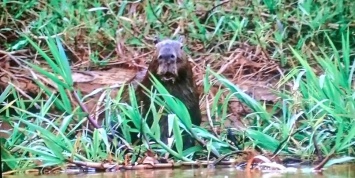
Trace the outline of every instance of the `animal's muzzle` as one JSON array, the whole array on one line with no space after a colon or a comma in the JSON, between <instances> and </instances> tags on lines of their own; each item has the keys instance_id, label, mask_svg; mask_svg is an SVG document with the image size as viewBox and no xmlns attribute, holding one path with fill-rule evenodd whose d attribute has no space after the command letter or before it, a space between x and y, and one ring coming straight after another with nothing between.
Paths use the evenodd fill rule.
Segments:
<instances>
[{"instance_id":1,"label":"animal's muzzle","mask_svg":"<svg viewBox=\"0 0 355 178\"><path fill-rule=\"evenodd\" d=\"M159 64L158 70L157 73L160 76L161 80L166 81L170 81L174 82L177 76L178 76L177 71L176 64L175 62L170 64L164 63Z\"/></svg>"}]
</instances>

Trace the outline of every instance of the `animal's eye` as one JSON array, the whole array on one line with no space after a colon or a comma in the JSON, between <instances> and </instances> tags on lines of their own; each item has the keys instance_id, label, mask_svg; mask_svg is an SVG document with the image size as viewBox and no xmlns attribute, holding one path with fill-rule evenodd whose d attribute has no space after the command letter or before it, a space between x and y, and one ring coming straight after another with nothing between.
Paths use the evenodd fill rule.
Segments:
<instances>
[{"instance_id":1,"label":"animal's eye","mask_svg":"<svg viewBox=\"0 0 355 178\"><path fill-rule=\"evenodd\" d=\"M184 48L183 47L183 45L181 45L180 49Z\"/></svg>"},{"instance_id":2,"label":"animal's eye","mask_svg":"<svg viewBox=\"0 0 355 178\"><path fill-rule=\"evenodd\" d=\"M172 55L169 57L174 58L175 58L175 55Z\"/></svg>"},{"instance_id":3,"label":"animal's eye","mask_svg":"<svg viewBox=\"0 0 355 178\"><path fill-rule=\"evenodd\" d=\"M160 55L159 54L158 59L163 59L162 55Z\"/></svg>"}]
</instances>

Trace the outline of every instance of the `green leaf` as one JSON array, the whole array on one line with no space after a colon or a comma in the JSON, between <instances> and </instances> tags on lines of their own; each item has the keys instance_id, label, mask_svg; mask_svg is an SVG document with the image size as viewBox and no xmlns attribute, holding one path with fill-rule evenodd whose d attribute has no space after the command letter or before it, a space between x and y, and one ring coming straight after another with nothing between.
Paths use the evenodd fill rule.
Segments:
<instances>
[{"instance_id":1,"label":"green leaf","mask_svg":"<svg viewBox=\"0 0 355 178\"><path fill-rule=\"evenodd\" d=\"M220 82L228 88L233 94L236 97L244 103L260 116L263 119L269 122L270 122L270 116L263 106L254 99L248 95L242 90L231 82L225 78L216 73L212 71L209 72L211 72L213 76L215 76L218 80Z\"/></svg>"},{"instance_id":2,"label":"green leaf","mask_svg":"<svg viewBox=\"0 0 355 178\"><path fill-rule=\"evenodd\" d=\"M0 95L0 103L4 102L7 97L9 94L11 89L13 89L13 85L8 85Z\"/></svg>"},{"instance_id":3,"label":"green leaf","mask_svg":"<svg viewBox=\"0 0 355 178\"><path fill-rule=\"evenodd\" d=\"M66 91L62 86L58 86L58 91L61 97L60 96L62 103L63 101L65 111L69 113L70 114L72 114L73 110L72 109L71 102L68 95Z\"/></svg>"},{"instance_id":4,"label":"green leaf","mask_svg":"<svg viewBox=\"0 0 355 178\"><path fill-rule=\"evenodd\" d=\"M49 65L53 70L55 73L60 74L61 74L61 70L60 69L53 61L41 48L41 47L34 43L30 38L25 35L22 37L25 37L41 56L46 60Z\"/></svg>"},{"instance_id":5,"label":"green leaf","mask_svg":"<svg viewBox=\"0 0 355 178\"><path fill-rule=\"evenodd\" d=\"M41 139L42 137L46 145L56 157L58 159L62 161L66 160L65 159L62 153L64 151L61 147L57 145L60 141L59 139L55 141L53 140L51 140L47 138L40 135Z\"/></svg>"},{"instance_id":6,"label":"green leaf","mask_svg":"<svg viewBox=\"0 0 355 178\"><path fill-rule=\"evenodd\" d=\"M19 145L17 146L16 147L29 152L33 154L35 154L41 157L49 159L54 160L59 163L63 161L57 157L55 156L57 155L51 154L51 152L47 149L49 148L45 148L40 146L28 147ZM39 148L43 148L47 150L48 151L42 151L44 150Z\"/></svg>"},{"instance_id":7,"label":"green leaf","mask_svg":"<svg viewBox=\"0 0 355 178\"><path fill-rule=\"evenodd\" d=\"M71 122L72 120L73 122L73 115L67 115L69 116L65 116L63 119L59 128L59 130L61 133L65 133L65 131L66 131L68 127Z\"/></svg>"},{"instance_id":8,"label":"green leaf","mask_svg":"<svg viewBox=\"0 0 355 178\"><path fill-rule=\"evenodd\" d=\"M181 131L179 125L179 119L173 115L168 115L168 119L173 120L173 132L175 140L177 151L180 155L182 155L183 149L183 143Z\"/></svg>"},{"instance_id":9,"label":"green leaf","mask_svg":"<svg viewBox=\"0 0 355 178\"><path fill-rule=\"evenodd\" d=\"M69 89L72 89L73 83L72 75L70 66L69 61L69 60L66 55L64 51L64 49L60 40L57 36L56 38L57 45L59 52L59 56L60 60L59 61L61 65L62 63L63 72L64 76L62 77L64 78L66 82L70 87Z\"/></svg>"},{"instance_id":10,"label":"green leaf","mask_svg":"<svg viewBox=\"0 0 355 178\"><path fill-rule=\"evenodd\" d=\"M30 63L26 61L24 61L25 63L43 75L49 78L59 86L60 85L64 87L68 88L68 85L60 80L58 77L59 76L56 76L51 73L50 73L38 66Z\"/></svg>"},{"instance_id":11,"label":"green leaf","mask_svg":"<svg viewBox=\"0 0 355 178\"><path fill-rule=\"evenodd\" d=\"M352 157L347 156L343 157L331 159L323 166L325 167L329 167L333 165L341 163L342 164L343 164L350 161L355 160L355 157Z\"/></svg>"},{"instance_id":12,"label":"green leaf","mask_svg":"<svg viewBox=\"0 0 355 178\"><path fill-rule=\"evenodd\" d=\"M278 146L280 143L279 141L274 138L259 131L254 130L250 129L247 129L246 131L247 135L255 141L257 145L261 146L262 148L267 149L271 151L275 151Z\"/></svg>"},{"instance_id":13,"label":"green leaf","mask_svg":"<svg viewBox=\"0 0 355 178\"><path fill-rule=\"evenodd\" d=\"M0 138L1 146L0 144L1 151L1 155L2 161L4 161L9 168L13 170L16 170L18 165L18 164L15 160L14 162L15 157L11 154L9 150L4 147L5 145L5 140L4 138Z\"/></svg>"},{"instance_id":14,"label":"green leaf","mask_svg":"<svg viewBox=\"0 0 355 178\"><path fill-rule=\"evenodd\" d=\"M163 98L167 105L169 109L175 113L186 127L189 130L191 130L192 126L192 124L190 116L188 111L185 105L178 99L169 94L169 93L166 89L154 76L150 74L154 87L158 90L160 96Z\"/></svg>"}]
</instances>

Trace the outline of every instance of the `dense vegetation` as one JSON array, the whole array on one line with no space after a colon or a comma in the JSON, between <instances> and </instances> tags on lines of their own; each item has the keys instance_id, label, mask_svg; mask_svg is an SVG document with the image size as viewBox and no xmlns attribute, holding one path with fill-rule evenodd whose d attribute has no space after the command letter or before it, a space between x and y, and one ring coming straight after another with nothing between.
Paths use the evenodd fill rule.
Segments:
<instances>
[{"instance_id":1,"label":"dense vegetation","mask_svg":"<svg viewBox=\"0 0 355 178\"><path fill-rule=\"evenodd\" d=\"M0 2L0 78L0 115L2 123L10 123L12 130L1 129L1 133L9 134L9 138L1 138L2 171L14 170L23 171L37 167L50 167L73 163L79 165L93 163L127 162L128 150L132 151L132 163L149 149L160 155L168 152L174 160L193 161L193 156L206 155L205 160L243 150L254 150L276 154L282 156L289 155L303 159L314 158L330 160L327 165L354 160L355 142L355 89L354 77L355 63L355 2L351 0L307 0L301 1L273 0L227 1L177 0L115 1L111 0L45 1L5 1ZM132 88L127 86L118 88L102 87L85 96L76 88L72 76L73 70L97 70L113 67L113 63L128 68L149 61L153 45L152 40L155 35L170 37L182 34L186 39L186 51L196 66L198 83L201 90L201 106L208 122L200 127L192 125L184 105L167 94L159 82L154 83L159 88L158 93L151 92L151 97L173 113L169 121L177 150L159 141L160 135L158 123L150 127L141 123L142 117ZM104 91L108 92L103 98L105 117L97 129L89 129L84 101L93 95ZM255 82L268 81L277 98L271 102L254 97L239 86L238 82L243 80L246 75ZM200 143L187 150L182 150L181 130L188 130ZM248 112L239 112L234 119L240 121L239 128L227 123L236 99L241 102ZM132 144L128 133L142 131L146 141L141 146ZM240 54L252 56L246 63L251 68L246 68L234 58ZM112 123L121 128L124 135L112 137ZM127 104L120 99L128 93L131 105ZM159 109L152 106L151 111L159 118ZM26 87L18 85L19 80L28 80ZM137 128L128 128L128 122L133 122ZM109 93L114 91L119 91L115 98ZM258 62L262 66L255 70Z\"/></svg>"}]
</instances>

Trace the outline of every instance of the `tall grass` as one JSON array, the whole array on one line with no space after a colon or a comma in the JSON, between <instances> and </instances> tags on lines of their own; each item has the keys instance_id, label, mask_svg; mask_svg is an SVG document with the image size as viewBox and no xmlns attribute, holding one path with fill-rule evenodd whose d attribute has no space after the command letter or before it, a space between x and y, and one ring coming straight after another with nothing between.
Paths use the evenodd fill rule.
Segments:
<instances>
[{"instance_id":1,"label":"tall grass","mask_svg":"<svg viewBox=\"0 0 355 178\"><path fill-rule=\"evenodd\" d=\"M30 78L42 90L29 101L23 98L21 92L12 82L5 87L0 96L2 122L7 122L13 127L12 131L1 130L2 133L10 133L9 139L1 138L2 170L13 170L24 171L31 168L54 166L76 161L91 162L102 162L107 160L120 162L125 159L127 146L133 144L130 136L131 132L143 134L145 142L133 148L134 154L152 149L162 155L168 152L175 160L192 161L194 155L207 155L208 159L212 159L211 154L224 155L239 149L258 148L269 152L305 157L312 157L316 154L337 156L327 165L354 160L355 124L353 120L354 106L354 34L355 4L351 0L337 1L314 1L308 0L297 3L270 0L239 2L182 1L176 2L151 0L142 2L120 1L42 1L32 0L27 2L5 1L0 2L0 37L5 42L0 44L0 52L10 54L31 74ZM278 62L289 71L280 80L277 93L280 98L279 102L274 104L272 114L267 110L266 104L256 100L226 78L215 72L220 66L212 66L206 69L203 79L205 94L210 90L212 85L218 85L219 89L208 112L220 116L223 125L228 116L227 107L231 99L237 99L250 109L251 113L240 119L245 123L254 123L243 130L232 128L234 138L242 142L234 146L227 138L228 130L225 126L218 135L212 133L205 127L192 125L186 108L181 101L169 95L163 86L155 78L153 83L157 90L147 90L153 100L149 111L156 117L151 127L145 123L145 116L141 115L132 87L128 87L130 106L121 100L124 91L122 87L116 98L106 97L106 110L105 121L101 128L86 130L81 128L87 123L88 118L81 105L74 105L73 98L80 102L92 95L84 96L75 89L72 77L72 68L73 64L89 62L89 67L104 66L111 62L126 62L152 49L149 38L155 35L172 36L178 33L186 33L188 38L186 51L192 59L204 58L208 61L217 61L214 56L227 56L236 49L242 41L260 47L269 54L269 58ZM156 108L153 102L156 102L169 112L169 130L174 136L175 149L170 145L160 141L160 130L158 122L161 115L161 108ZM182 130L204 143L183 151ZM112 122L122 129L122 135L111 140ZM41 75L55 85L48 87L37 75ZM40 106L34 111L28 109L35 105ZM222 103L218 103L223 93L225 97ZM285 84L293 86L289 90Z\"/></svg>"}]
</instances>

